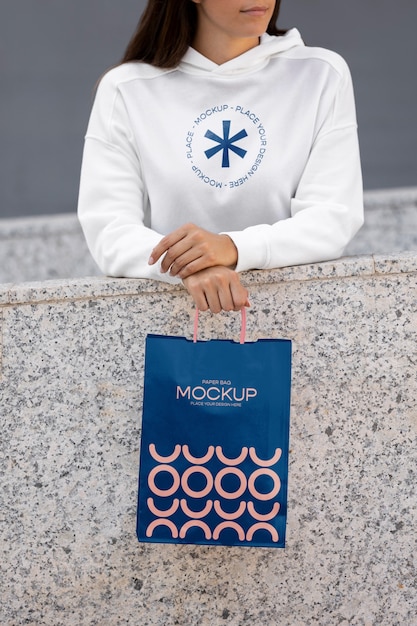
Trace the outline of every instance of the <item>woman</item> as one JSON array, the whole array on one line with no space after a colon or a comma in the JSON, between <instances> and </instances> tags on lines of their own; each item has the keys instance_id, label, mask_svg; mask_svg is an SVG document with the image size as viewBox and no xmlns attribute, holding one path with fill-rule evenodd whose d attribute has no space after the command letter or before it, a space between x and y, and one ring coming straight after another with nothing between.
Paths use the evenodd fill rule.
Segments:
<instances>
[{"instance_id":1,"label":"woman","mask_svg":"<svg viewBox=\"0 0 417 626\"><path fill-rule=\"evenodd\" d=\"M183 283L201 311L237 310L248 305L248 293L238 278L240 270L265 269L337 259L363 222L362 186L353 91L348 67L337 54L322 49L305 47L296 28L284 33L275 28L281 0L150 0L120 66L109 71L100 82L86 135L79 198L79 216L90 250L103 272L111 276L140 277Z\"/></svg>"}]
</instances>

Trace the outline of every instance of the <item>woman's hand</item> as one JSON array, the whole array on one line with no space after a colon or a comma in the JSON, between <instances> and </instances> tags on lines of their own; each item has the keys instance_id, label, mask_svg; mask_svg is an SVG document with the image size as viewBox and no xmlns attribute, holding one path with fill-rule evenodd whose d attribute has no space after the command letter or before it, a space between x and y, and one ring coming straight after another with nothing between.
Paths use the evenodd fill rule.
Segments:
<instances>
[{"instance_id":1,"label":"woman's hand","mask_svg":"<svg viewBox=\"0 0 417 626\"><path fill-rule=\"evenodd\" d=\"M163 238L151 253L149 264L155 264L162 256L161 272L169 272L171 276L177 276L183 280L205 269L216 266L235 267L237 262L238 253L233 241L226 235L211 233L189 222L177 229Z\"/></svg>"},{"instance_id":2,"label":"woman's hand","mask_svg":"<svg viewBox=\"0 0 417 626\"><path fill-rule=\"evenodd\" d=\"M197 272L183 279L183 284L193 299L197 308L201 311L205 311L209 310L213 313L218 313L223 310L226 311L238 311L245 306L249 306L248 295L248 291L241 283L238 273L231 269L223 266L215 266Z\"/></svg>"}]
</instances>

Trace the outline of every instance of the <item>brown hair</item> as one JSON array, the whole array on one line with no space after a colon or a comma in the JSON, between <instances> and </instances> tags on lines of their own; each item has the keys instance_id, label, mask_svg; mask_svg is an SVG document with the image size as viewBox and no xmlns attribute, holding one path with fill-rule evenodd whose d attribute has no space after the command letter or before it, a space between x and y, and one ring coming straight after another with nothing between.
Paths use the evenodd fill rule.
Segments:
<instances>
[{"instance_id":1,"label":"brown hair","mask_svg":"<svg viewBox=\"0 0 417 626\"><path fill-rule=\"evenodd\" d=\"M122 58L121 63L138 60L163 68L173 68L177 66L191 44L195 36L197 25L197 9L195 3L191 0L148 0L148 3L141 17L136 30L131 39ZM277 28L276 23L279 13L281 0L276 0L275 8L267 30L269 35L281 35L285 33Z\"/></svg>"}]
</instances>

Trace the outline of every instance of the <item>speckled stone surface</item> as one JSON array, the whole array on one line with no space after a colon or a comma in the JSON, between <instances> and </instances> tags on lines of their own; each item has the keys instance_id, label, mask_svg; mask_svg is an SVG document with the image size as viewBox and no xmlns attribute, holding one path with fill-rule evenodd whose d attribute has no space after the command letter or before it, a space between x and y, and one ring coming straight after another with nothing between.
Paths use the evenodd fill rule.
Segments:
<instances>
[{"instance_id":1,"label":"speckled stone surface","mask_svg":"<svg viewBox=\"0 0 417 626\"><path fill-rule=\"evenodd\" d=\"M245 274L252 306L248 313L248 340L264 337L285 337L293 339L293 378L288 526L286 550L139 544L134 536L145 335L151 332L192 337L193 306L183 289L146 281L97 278L2 286L0 290L1 347L0 564L0 625L5 626L115 626L122 625L161 626L279 626L417 626L417 253L351 258L329 263ZM217 316L201 315L201 339L238 337L240 320L234 313Z\"/></svg>"}]
</instances>

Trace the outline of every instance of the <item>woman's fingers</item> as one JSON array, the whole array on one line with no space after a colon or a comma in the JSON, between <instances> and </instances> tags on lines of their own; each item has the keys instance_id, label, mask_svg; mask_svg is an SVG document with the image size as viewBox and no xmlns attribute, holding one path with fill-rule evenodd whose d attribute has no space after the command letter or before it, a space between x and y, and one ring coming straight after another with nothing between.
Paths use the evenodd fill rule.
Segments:
<instances>
[{"instance_id":1,"label":"woman's fingers","mask_svg":"<svg viewBox=\"0 0 417 626\"><path fill-rule=\"evenodd\" d=\"M195 304L196 308L203 312L207 311L210 308L204 291L201 289L187 289L189 293L192 297Z\"/></svg>"},{"instance_id":2,"label":"woman's fingers","mask_svg":"<svg viewBox=\"0 0 417 626\"><path fill-rule=\"evenodd\" d=\"M214 270L211 271L207 269L192 275L183 281L186 288L192 297L198 309L202 311L206 311L209 310L214 313L220 312L221 310L220 300L218 294L218 286L214 276Z\"/></svg>"},{"instance_id":3,"label":"woman's fingers","mask_svg":"<svg viewBox=\"0 0 417 626\"><path fill-rule=\"evenodd\" d=\"M245 307L250 306L248 298L249 298L249 294L247 289L240 282L238 274L235 271L234 273L238 280L233 280L230 285L231 294L233 305L233 310L238 311Z\"/></svg>"},{"instance_id":4,"label":"woman's fingers","mask_svg":"<svg viewBox=\"0 0 417 626\"><path fill-rule=\"evenodd\" d=\"M152 251L148 262L151 265L155 264L164 254L165 256L161 265L162 271L166 272L177 256L181 254L189 248L189 244L185 240L188 231L186 227L182 227L162 238ZM168 260L166 258L168 254Z\"/></svg>"},{"instance_id":5,"label":"woman's fingers","mask_svg":"<svg viewBox=\"0 0 417 626\"><path fill-rule=\"evenodd\" d=\"M183 279L201 270L219 265L227 267L234 267L237 262L237 250L234 243L227 235L211 233L192 224L186 224L163 238L151 253L149 263L154 265L162 256L161 268L162 272L170 271L170 275L177 276Z\"/></svg>"},{"instance_id":6,"label":"woman's fingers","mask_svg":"<svg viewBox=\"0 0 417 626\"><path fill-rule=\"evenodd\" d=\"M240 310L244 306L249 306L247 289L241 284L238 274L234 271L228 268L221 266L216 266L196 273L184 280L184 285L192 297L197 307L202 311L210 310L213 314L222 311Z\"/></svg>"},{"instance_id":7,"label":"woman's fingers","mask_svg":"<svg viewBox=\"0 0 417 626\"><path fill-rule=\"evenodd\" d=\"M192 274L207 268L218 266L233 267L237 264L237 251L235 246L231 239L226 235L220 235L209 233L199 228L198 230L187 236L180 242L168 251L162 263L163 267L170 267L170 274L184 279Z\"/></svg>"}]
</instances>

